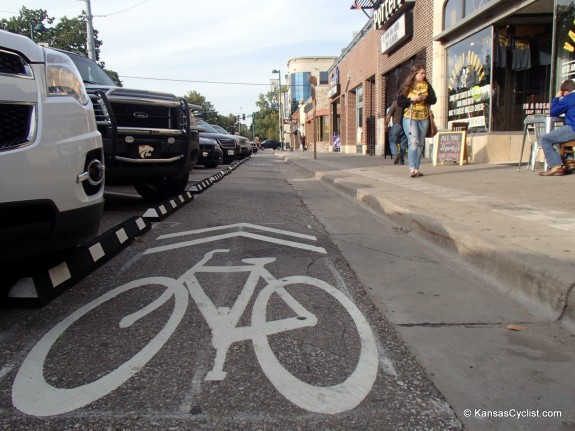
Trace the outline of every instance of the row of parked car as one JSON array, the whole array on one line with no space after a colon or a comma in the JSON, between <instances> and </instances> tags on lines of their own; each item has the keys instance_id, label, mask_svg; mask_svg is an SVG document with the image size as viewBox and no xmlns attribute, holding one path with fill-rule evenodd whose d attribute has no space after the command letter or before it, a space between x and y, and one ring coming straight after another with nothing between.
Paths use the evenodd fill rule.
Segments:
<instances>
[{"instance_id":1,"label":"row of parked car","mask_svg":"<svg viewBox=\"0 0 575 431\"><path fill-rule=\"evenodd\" d=\"M192 123L199 132L200 138L200 153L198 163L208 168L214 168L223 163L230 163L234 160L249 157L253 152L252 146L248 139L242 136L232 134L222 127L218 125L213 125L199 119L195 119L193 111L191 113Z\"/></svg>"},{"instance_id":2,"label":"row of parked car","mask_svg":"<svg viewBox=\"0 0 575 431\"><path fill-rule=\"evenodd\" d=\"M41 256L71 248L98 235L104 207L104 185L132 185L143 198L157 203L186 190L190 171L199 163L212 167L246 156L252 152L247 139L214 129L206 123L193 124L194 106L172 94L119 87L96 62L76 53L39 46L28 38L0 30L0 188L0 269Z\"/></svg>"}]
</instances>

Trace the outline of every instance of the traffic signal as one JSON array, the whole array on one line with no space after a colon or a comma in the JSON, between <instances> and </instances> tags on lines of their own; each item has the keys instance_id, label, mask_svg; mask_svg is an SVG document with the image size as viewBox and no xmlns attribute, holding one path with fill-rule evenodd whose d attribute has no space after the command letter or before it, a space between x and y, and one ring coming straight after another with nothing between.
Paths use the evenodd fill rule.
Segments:
<instances>
[{"instance_id":1,"label":"traffic signal","mask_svg":"<svg viewBox=\"0 0 575 431\"><path fill-rule=\"evenodd\" d=\"M243 113L242 118L245 122L246 118L245 113L244 115Z\"/></svg>"}]
</instances>

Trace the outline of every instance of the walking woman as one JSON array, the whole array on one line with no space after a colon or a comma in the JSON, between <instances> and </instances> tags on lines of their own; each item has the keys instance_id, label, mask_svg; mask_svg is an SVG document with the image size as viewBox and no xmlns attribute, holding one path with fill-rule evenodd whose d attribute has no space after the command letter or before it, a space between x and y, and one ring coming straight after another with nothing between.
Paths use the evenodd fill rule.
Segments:
<instances>
[{"instance_id":1,"label":"walking woman","mask_svg":"<svg viewBox=\"0 0 575 431\"><path fill-rule=\"evenodd\" d=\"M408 158L410 173L410 177L417 177L422 175L419 169L420 161L427 131L429 126L430 106L436 103L437 99L435 92L431 84L427 81L425 67L420 64L415 64L411 69L410 73L400 89L397 102L400 107L404 109L403 124L404 131L408 138Z\"/></svg>"}]
</instances>

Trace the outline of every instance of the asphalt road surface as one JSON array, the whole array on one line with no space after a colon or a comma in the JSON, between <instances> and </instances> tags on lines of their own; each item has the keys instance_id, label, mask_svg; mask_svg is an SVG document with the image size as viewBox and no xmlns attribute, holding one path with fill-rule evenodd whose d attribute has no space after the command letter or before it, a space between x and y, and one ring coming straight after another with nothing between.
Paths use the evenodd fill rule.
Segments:
<instances>
[{"instance_id":1,"label":"asphalt road surface","mask_svg":"<svg viewBox=\"0 0 575 431\"><path fill-rule=\"evenodd\" d=\"M439 430L462 429L461 423L382 313L376 308L323 225L305 205L300 194L280 162L270 154L258 154L165 219L115 257L43 308L0 310L0 430L193 430ZM120 190L107 197L105 228L144 210L148 206L129 190ZM200 168L192 174L193 179L203 175Z\"/></svg>"}]
</instances>

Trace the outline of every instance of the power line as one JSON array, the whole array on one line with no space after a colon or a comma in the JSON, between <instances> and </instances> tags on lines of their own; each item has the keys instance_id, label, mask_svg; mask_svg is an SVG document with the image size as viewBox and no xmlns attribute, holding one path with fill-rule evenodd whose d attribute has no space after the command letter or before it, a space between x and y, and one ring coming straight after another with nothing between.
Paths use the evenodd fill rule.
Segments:
<instances>
[{"instance_id":1,"label":"power line","mask_svg":"<svg viewBox=\"0 0 575 431\"><path fill-rule=\"evenodd\" d=\"M112 13L105 15L93 15L96 17L107 17L119 14L134 8L148 1L149 0L144 0L132 6L122 10Z\"/></svg>"},{"instance_id":2,"label":"power line","mask_svg":"<svg viewBox=\"0 0 575 431\"><path fill-rule=\"evenodd\" d=\"M174 79L164 78L160 78L142 77L134 76L120 75L121 78L143 79L148 80L168 81L179 82L201 83L216 84L239 85L267 86L269 86L269 83L262 84L258 83L232 82L214 81L194 80Z\"/></svg>"},{"instance_id":3,"label":"power line","mask_svg":"<svg viewBox=\"0 0 575 431\"><path fill-rule=\"evenodd\" d=\"M260 83L233 82L217 81L193 80L163 78L144 77L123 75L119 75L120 78L142 79L145 80L167 81L176 82L204 83L211 84L241 85L262 86L269 86L270 84L269 82L264 84ZM306 87L306 84L296 84L294 85L282 85L282 87L298 87L296 86Z\"/></svg>"}]
</instances>

